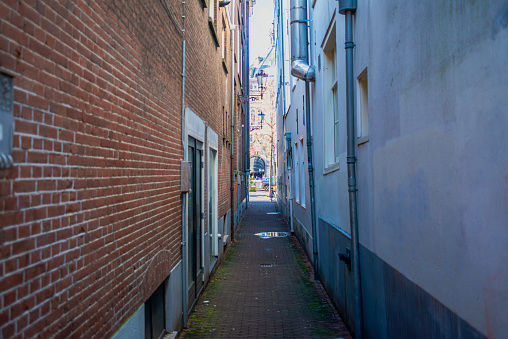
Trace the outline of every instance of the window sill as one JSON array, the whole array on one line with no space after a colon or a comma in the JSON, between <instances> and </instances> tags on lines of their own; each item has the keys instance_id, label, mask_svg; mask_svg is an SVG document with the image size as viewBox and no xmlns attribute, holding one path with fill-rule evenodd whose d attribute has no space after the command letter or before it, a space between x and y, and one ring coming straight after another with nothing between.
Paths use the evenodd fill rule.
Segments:
<instances>
[{"instance_id":1,"label":"window sill","mask_svg":"<svg viewBox=\"0 0 508 339\"><path fill-rule=\"evenodd\" d=\"M367 135L368 136L364 136L357 138L357 146L359 146L368 142L369 140L369 136Z\"/></svg>"},{"instance_id":2,"label":"window sill","mask_svg":"<svg viewBox=\"0 0 508 339\"><path fill-rule=\"evenodd\" d=\"M298 200L295 200L298 205L305 210L306 210L306 205L304 204L300 204L302 203Z\"/></svg>"},{"instance_id":3,"label":"window sill","mask_svg":"<svg viewBox=\"0 0 508 339\"><path fill-rule=\"evenodd\" d=\"M216 47L216 48L220 46L218 39L218 38L215 26L213 19L209 17L208 20L209 26L213 40L214 40Z\"/></svg>"},{"instance_id":4,"label":"window sill","mask_svg":"<svg viewBox=\"0 0 508 339\"><path fill-rule=\"evenodd\" d=\"M339 161L335 163L324 168L323 175L327 175L336 171L340 169L340 163Z\"/></svg>"}]
</instances>

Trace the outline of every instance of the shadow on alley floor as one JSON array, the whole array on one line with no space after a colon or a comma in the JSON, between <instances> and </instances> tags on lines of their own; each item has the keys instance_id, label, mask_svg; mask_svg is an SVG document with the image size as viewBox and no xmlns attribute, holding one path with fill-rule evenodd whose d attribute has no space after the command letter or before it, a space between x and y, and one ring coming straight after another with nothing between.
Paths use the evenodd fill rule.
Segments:
<instances>
[{"instance_id":1,"label":"shadow on alley floor","mask_svg":"<svg viewBox=\"0 0 508 339\"><path fill-rule=\"evenodd\" d=\"M264 239L254 234L261 232L288 232L289 230L280 214L276 212L276 204L271 202L266 196L266 192L251 193L250 203L236 235L236 242L231 246L224 263L219 269L201 297L190 319L188 329L183 331L179 338L352 338L333 307L320 283L314 282L312 269L306 256L294 236L268 238Z\"/></svg>"}]
</instances>

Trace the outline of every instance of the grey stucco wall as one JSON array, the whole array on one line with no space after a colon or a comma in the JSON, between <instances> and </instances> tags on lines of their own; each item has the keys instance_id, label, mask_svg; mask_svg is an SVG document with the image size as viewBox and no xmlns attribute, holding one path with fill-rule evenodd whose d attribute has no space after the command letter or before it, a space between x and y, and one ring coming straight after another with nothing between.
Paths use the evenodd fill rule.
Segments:
<instances>
[{"instance_id":1,"label":"grey stucco wall","mask_svg":"<svg viewBox=\"0 0 508 339\"><path fill-rule=\"evenodd\" d=\"M309 181L307 169L308 161L307 163L306 125L304 125L304 106L305 82L293 80L295 85L291 92L291 105L288 112L286 125L287 131L291 133L292 139L293 157L291 174L292 178L293 197L295 197L293 201L293 214L298 220L307 233L312 234L310 202ZM299 202L298 204L296 197L297 184L299 184L299 180L297 180L295 172L296 170L295 153L295 142L298 142L300 148L301 146L300 139L303 138L303 151L305 163L305 188L304 193L306 197L306 203L304 208Z\"/></svg>"},{"instance_id":2,"label":"grey stucco wall","mask_svg":"<svg viewBox=\"0 0 508 339\"><path fill-rule=\"evenodd\" d=\"M457 322L459 331L498 337L508 332L508 323L503 320L508 312L508 269L508 156L508 4L505 0L482 1L476 0L454 1L380 1L358 0L358 9L355 15L355 77L367 68L369 91L369 141L358 146L358 195L360 242L367 252L405 279L401 286L418 287L416 294L425 294L424 298L415 297L415 306L441 304L443 321ZM339 93L340 145L340 169L327 173L324 168L323 151L324 106L319 94L324 90L322 85L324 69L319 69L318 62L321 46L337 8L337 1L317 1L311 10L311 35L312 64L317 68L316 81L312 86L313 105L314 155L316 175L316 214L349 234L349 218L347 197L344 38L344 17L336 14L337 74ZM328 231L319 226L319 255L336 254L327 242ZM328 272L330 290L341 288L331 285L334 279L343 279ZM384 312L401 312L397 308L383 306ZM325 274L327 259L322 258L321 268ZM382 322L376 325L383 331L389 324ZM397 294L389 294L387 298L397 298ZM444 329L443 336L453 332Z\"/></svg>"},{"instance_id":3,"label":"grey stucco wall","mask_svg":"<svg viewBox=\"0 0 508 339\"><path fill-rule=\"evenodd\" d=\"M135 339L144 338L145 334L145 308L143 303L135 312L122 326L112 337L112 339Z\"/></svg>"},{"instance_id":4,"label":"grey stucco wall","mask_svg":"<svg viewBox=\"0 0 508 339\"><path fill-rule=\"evenodd\" d=\"M181 260L172 270L167 280L165 295L165 304L166 330L169 332L178 331L182 328L183 324L182 312L183 306L182 307L183 299L182 295L183 291L182 288L183 280L182 282L183 266Z\"/></svg>"},{"instance_id":5,"label":"grey stucco wall","mask_svg":"<svg viewBox=\"0 0 508 339\"><path fill-rule=\"evenodd\" d=\"M508 115L506 111L508 106L508 9L506 1L450 1L400 2L396 1L368 2L370 10L369 50L369 74L370 142L363 155L361 149L358 168L367 168L361 173L372 178L361 178L366 186L359 189L373 194L360 193L359 206L369 206L373 210L360 209L360 215L369 214L365 219L371 222L362 225L360 235L361 243L483 333L497 337L508 332L505 316L508 312L508 272L505 268L508 257L508 139Z\"/></svg>"},{"instance_id":6,"label":"grey stucco wall","mask_svg":"<svg viewBox=\"0 0 508 339\"><path fill-rule=\"evenodd\" d=\"M326 1L324 2L317 2L311 10L311 28L314 32L311 36L311 61L316 70L316 80L311 86L312 92L312 122L314 150L314 163L316 186L316 215L332 222L350 233L347 182L347 164L346 159L347 141L345 91L345 57L343 52L344 26L342 16L338 15L337 7L338 1ZM338 98L339 132L339 161L333 171L326 167L324 156L326 147L330 147L330 141L324 140L325 126L331 122L325 120L325 112L328 108L324 104L325 91L329 91L329 88L325 88L324 81L325 73L330 71L324 66L323 44L335 21L336 67L337 90Z\"/></svg>"},{"instance_id":7,"label":"grey stucco wall","mask_svg":"<svg viewBox=\"0 0 508 339\"><path fill-rule=\"evenodd\" d=\"M477 339L486 338L479 331L416 284L410 281L403 275L366 248L360 246L363 300L363 321L364 337L378 339L387 338L448 338ZM350 246L350 237L336 226L323 219L319 219L318 228L323 236L319 238L321 250L319 254L321 264L319 270L319 274L324 286L337 308L341 317L350 329L354 330L354 299L353 282L350 269L342 261L338 260L338 253L344 253Z\"/></svg>"}]
</instances>

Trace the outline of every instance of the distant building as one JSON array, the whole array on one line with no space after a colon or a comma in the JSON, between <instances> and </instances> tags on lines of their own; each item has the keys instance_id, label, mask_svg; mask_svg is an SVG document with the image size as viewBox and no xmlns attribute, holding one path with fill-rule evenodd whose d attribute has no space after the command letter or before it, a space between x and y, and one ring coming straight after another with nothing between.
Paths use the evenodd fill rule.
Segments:
<instances>
[{"instance_id":1,"label":"distant building","mask_svg":"<svg viewBox=\"0 0 508 339\"><path fill-rule=\"evenodd\" d=\"M444 338L501 338L508 332L508 271L505 264L508 253L508 196L507 192L508 154L507 114L508 100L508 38L506 1L472 2L443 1L439 2L359 1L304 1L308 14L308 63L316 73L307 96L304 81L291 75L290 47L297 43L307 46L291 33L289 27L299 22L290 18L290 4L290 0L276 2L278 79L277 122L283 123L278 145L278 174L284 177L282 188L277 191L278 203L312 259L316 252L319 277L348 326L354 331L356 321L363 322L363 336L369 338L404 338L421 337ZM354 279L349 266L338 257L352 250L349 193L351 183L357 184L357 200L360 277L361 317L355 315ZM352 42L354 46L353 71L355 136L347 131L346 100L345 16L338 11L355 5ZM317 240L313 238L307 148L308 137L304 126L309 123L312 128L313 165L315 181L315 220ZM356 155L356 181L349 180L347 150L348 139L353 141ZM306 100L310 100L311 121L304 121Z\"/></svg>"},{"instance_id":2,"label":"distant building","mask_svg":"<svg viewBox=\"0 0 508 339\"><path fill-rule=\"evenodd\" d=\"M248 76L247 30L251 1L232 0L227 6L215 0L186 1L97 1L82 2L12 1L0 3L0 75L2 87L0 129L0 337L158 338L161 333L179 330L230 241L246 202L247 138L248 109L236 101L237 94L245 93Z\"/></svg>"},{"instance_id":3,"label":"distant building","mask_svg":"<svg viewBox=\"0 0 508 339\"><path fill-rule=\"evenodd\" d=\"M271 170L270 163L275 163L276 127L275 101L276 95L275 64L274 51L270 50L266 56L258 59L256 63L251 64L250 69L251 76L249 80L251 97L250 104L250 153L251 173L257 176L268 176ZM259 87L256 76L261 70L267 74L263 90ZM258 168L260 163L264 163L264 169Z\"/></svg>"}]
</instances>

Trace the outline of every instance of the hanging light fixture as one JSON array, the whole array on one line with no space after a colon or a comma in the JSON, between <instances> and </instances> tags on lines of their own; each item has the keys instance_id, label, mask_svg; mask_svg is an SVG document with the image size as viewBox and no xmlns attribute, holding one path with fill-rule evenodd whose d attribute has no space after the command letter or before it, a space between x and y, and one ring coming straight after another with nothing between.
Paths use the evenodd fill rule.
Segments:
<instances>
[{"instance_id":1,"label":"hanging light fixture","mask_svg":"<svg viewBox=\"0 0 508 339\"><path fill-rule=\"evenodd\" d=\"M242 103L242 104L250 100L254 101L263 99L263 94L266 89L266 80L268 76L269 75L263 71L265 70L260 70L256 75L256 77L258 85L258 93L256 94L242 95L238 94L237 97L238 103Z\"/></svg>"}]
</instances>

